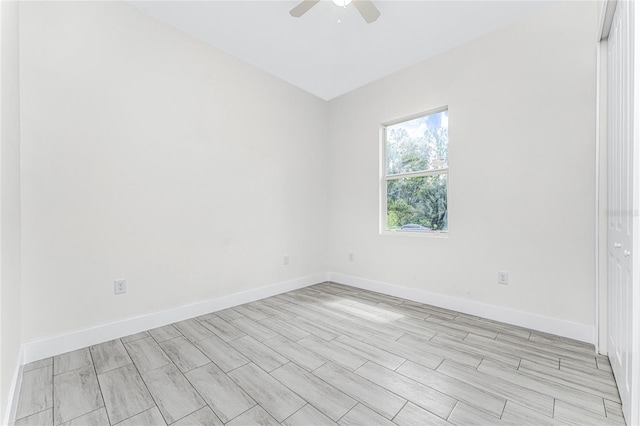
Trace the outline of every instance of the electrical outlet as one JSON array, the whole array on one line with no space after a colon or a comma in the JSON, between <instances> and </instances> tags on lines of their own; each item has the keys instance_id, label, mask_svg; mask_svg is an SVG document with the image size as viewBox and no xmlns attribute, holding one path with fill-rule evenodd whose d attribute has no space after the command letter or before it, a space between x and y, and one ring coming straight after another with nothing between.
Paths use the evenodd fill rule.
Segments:
<instances>
[{"instance_id":1,"label":"electrical outlet","mask_svg":"<svg viewBox=\"0 0 640 426\"><path fill-rule=\"evenodd\" d=\"M354 253L349 253L348 259L350 262L354 262L355 260Z\"/></svg>"},{"instance_id":2,"label":"electrical outlet","mask_svg":"<svg viewBox=\"0 0 640 426\"><path fill-rule=\"evenodd\" d=\"M504 285L508 285L509 278L508 276L508 272L504 271L498 271L498 284Z\"/></svg>"},{"instance_id":3,"label":"electrical outlet","mask_svg":"<svg viewBox=\"0 0 640 426\"><path fill-rule=\"evenodd\" d=\"M289 265L289 255L284 255L283 258L283 264L284 266Z\"/></svg>"},{"instance_id":4,"label":"electrical outlet","mask_svg":"<svg viewBox=\"0 0 640 426\"><path fill-rule=\"evenodd\" d=\"M114 283L114 294L118 295L119 294L123 294L127 292L127 281L125 280L115 280Z\"/></svg>"}]
</instances>

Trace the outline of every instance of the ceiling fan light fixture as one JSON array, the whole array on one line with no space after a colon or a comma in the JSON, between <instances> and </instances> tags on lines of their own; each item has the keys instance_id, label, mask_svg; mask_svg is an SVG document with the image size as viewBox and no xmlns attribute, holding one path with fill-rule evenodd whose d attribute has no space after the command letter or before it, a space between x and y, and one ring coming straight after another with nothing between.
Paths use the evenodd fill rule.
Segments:
<instances>
[{"instance_id":1,"label":"ceiling fan light fixture","mask_svg":"<svg viewBox=\"0 0 640 426\"><path fill-rule=\"evenodd\" d=\"M377 20L380 15L380 13L376 7L372 2L372 0L359 0L355 1L349 0L333 0L333 3L343 8L353 2L355 7L366 22L371 23ZM322 0L301 0L303 1L289 11L290 15L294 17L299 18L307 12Z\"/></svg>"},{"instance_id":2,"label":"ceiling fan light fixture","mask_svg":"<svg viewBox=\"0 0 640 426\"><path fill-rule=\"evenodd\" d=\"M350 4L352 0L333 0L333 3L340 7L345 7L349 4Z\"/></svg>"}]
</instances>

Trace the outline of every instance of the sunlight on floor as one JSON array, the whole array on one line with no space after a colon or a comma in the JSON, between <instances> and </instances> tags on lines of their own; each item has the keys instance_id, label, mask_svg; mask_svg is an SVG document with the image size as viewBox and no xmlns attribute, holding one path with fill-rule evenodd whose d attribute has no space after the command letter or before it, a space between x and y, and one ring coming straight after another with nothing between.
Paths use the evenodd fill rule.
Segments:
<instances>
[{"instance_id":1,"label":"sunlight on floor","mask_svg":"<svg viewBox=\"0 0 640 426\"><path fill-rule=\"evenodd\" d=\"M404 315L376 307L352 300L344 299L344 301L336 302L329 302L323 303L327 306L338 309L356 316L381 323L385 323L394 321L404 317Z\"/></svg>"}]
</instances>

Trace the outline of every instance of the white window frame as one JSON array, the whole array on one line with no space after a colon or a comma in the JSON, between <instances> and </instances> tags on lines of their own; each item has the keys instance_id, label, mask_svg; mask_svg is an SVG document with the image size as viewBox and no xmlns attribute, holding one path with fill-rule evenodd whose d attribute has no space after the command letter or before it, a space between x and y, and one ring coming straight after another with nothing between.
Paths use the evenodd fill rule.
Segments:
<instances>
[{"instance_id":1,"label":"white window frame","mask_svg":"<svg viewBox=\"0 0 640 426\"><path fill-rule=\"evenodd\" d=\"M449 105L444 106L385 122L380 124L380 189L379 196L380 214L379 229L380 235L404 236L411 237L448 238L450 226L450 218L448 213L450 196L449 183L450 182L449 163L447 168L425 171L401 173L391 175L387 175L386 170L387 163L386 148L386 129L390 126L435 114L449 110ZM405 178L431 176L447 174L447 231L425 231L421 232L411 231L393 230L387 229L387 181ZM451 146L447 140L447 149Z\"/></svg>"}]
</instances>

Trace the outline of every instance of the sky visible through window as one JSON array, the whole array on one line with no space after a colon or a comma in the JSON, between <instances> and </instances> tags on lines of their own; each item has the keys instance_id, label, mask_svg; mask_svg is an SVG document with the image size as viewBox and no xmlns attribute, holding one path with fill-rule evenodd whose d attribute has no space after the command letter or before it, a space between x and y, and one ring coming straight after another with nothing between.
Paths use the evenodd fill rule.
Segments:
<instances>
[{"instance_id":1,"label":"sky visible through window","mask_svg":"<svg viewBox=\"0 0 640 426\"><path fill-rule=\"evenodd\" d=\"M435 133L442 127L448 128L448 111L442 111L442 112L422 117L409 121L390 126L389 129L400 128L404 128L409 136L413 138L419 138L423 136L427 130Z\"/></svg>"}]
</instances>

